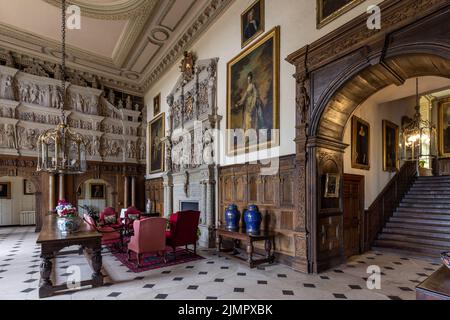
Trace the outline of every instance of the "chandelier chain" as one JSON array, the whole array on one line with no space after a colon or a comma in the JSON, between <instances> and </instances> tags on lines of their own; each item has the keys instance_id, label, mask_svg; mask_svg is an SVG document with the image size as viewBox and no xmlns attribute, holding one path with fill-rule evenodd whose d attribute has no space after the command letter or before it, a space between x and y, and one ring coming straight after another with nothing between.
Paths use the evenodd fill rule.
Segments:
<instances>
[{"instance_id":1,"label":"chandelier chain","mask_svg":"<svg viewBox=\"0 0 450 320\"><path fill-rule=\"evenodd\" d=\"M65 110L64 110L66 99L66 43L66 0L62 0L61 30L62 42L61 46L62 50L61 55L62 55L61 66L61 78L62 94L63 100L61 108L62 118L62 122L66 124Z\"/></svg>"}]
</instances>

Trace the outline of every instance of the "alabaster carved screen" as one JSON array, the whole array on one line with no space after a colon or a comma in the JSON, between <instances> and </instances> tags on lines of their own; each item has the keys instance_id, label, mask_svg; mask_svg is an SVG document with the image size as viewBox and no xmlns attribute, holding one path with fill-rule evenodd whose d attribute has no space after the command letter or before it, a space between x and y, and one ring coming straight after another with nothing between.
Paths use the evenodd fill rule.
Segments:
<instances>
[{"instance_id":1,"label":"alabaster carved screen","mask_svg":"<svg viewBox=\"0 0 450 320\"><path fill-rule=\"evenodd\" d=\"M141 121L141 113L138 106L132 107L132 97L125 98L121 108L114 105L105 97L106 93L100 89L68 83L67 88L66 114L68 124L78 133L82 135L86 143L87 158L91 161L97 161L141 163L145 160L145 140L146 130ZM0 66L0 153L10 155L37 156L37 140L40 134L60 123L63 92L60 86L60 81L49 77L32 74L9 67Z\"/></svg>"},{"instance_id":2,"label":"alabaster carved screen","mask_svg":"<svg viewBox=\"0 0 450 320\"><path fill-rule=\"evenodd\" d=\"M175 87L167 98L170 111L168 130L169 138L170 142L168 146L167 169L176 172L186 169L193 169L206 163L211 164L210 160L214 157L214 150L213 146L215 138L210 129L217 127L218 122L216 98L217 77L216 72L218 59L207 59L207 60L196 61L193 75L189 81L185 77L181 76ZM204 152L206 148L210 152Z\"/></svg>"}]
</instances>

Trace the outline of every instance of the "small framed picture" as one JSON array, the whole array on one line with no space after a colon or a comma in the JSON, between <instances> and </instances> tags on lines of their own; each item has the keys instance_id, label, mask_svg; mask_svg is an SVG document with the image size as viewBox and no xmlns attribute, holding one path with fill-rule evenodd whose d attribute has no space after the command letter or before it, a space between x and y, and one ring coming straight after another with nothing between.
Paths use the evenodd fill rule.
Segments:
<instances>
[{"instance_id":1,"label":"small framed picture","mask_svg":"<svg viewBox=\"0 0 450 320\"><path fill-rule=\"evenodd\" d=\"M84 199L84 185L83 183L79 185L77 189L76 196L77 194L77 199Z\"/></svg>"},{"instance_id":2,"label":"small framed picture","mask_svg":"<svg viewBox=\"0 0 450 320\"><path fill-rule=\"evenodd\" d=\"M351 144L352 152L352 168L366 170L370 170L370 124L367 122L353 115L352 122L352 146Z\"/></svg>"},{"instance_id":3,"label":"small framed picture","mask_svg":"<svg viewBox=\"0 0 450 320\"><path fill-rule=\"evenodd\" d=\"M161 94L158 94L153 100L153 116L154 116L158 115L161 111L161 105L160 107L161 101Z\"/></svg>"},{"instance_id":4,"label":"small framed picture","mask_svg":"<svg viewBox=\"0 0 450 320\"><path fill-rule=\"evenodd\" d=\"M35 187L33 183L30 180L24 179L24 189L23 191L24 195L32 195L36 193Z\"/></svg>"},{"instance_id":5,"label":"small framed picture","mask_svg":"<svg viewBox=\"0 0 450 320\"><path fill-rule=\"evenodd\" d=\"M11 183L9 182L0 182L0 199L11 199Z\"/></svg>"},{"instance_id":6,"label":"small framed picture","mask_svg":"<svg viewBox=\"0 0 450 320\"><path fill-rule=\"evenodd\" d=\"M399 146L399 126L387 120L383 120L382 125L383 123L383 170L389 172L394 172L398 170Z\"/></svg>"},{"instance_id":7,"label":"small framed picture","mask_svg":"<svg viewBox=\"0 0 450 320\"><path fill-rule=\"evenodd\" d=\"M265 31L265 4L264 0L257 0L243 13L241 15L241 43L242 49L253 40Z\"/></svg>"},{"instance_id":8,"label":"small framed picture","mask_svg":"<svg viewBox=\"0 0 450 320\"><path fill-rule=\"evenodd\" d=\"M326 178L325 190L324 197L327 198L338 198L339 196L340 182L340 176L339 174L335 174L327 173Z\"/></svg>"},{"instance_id":9,"label":"small framed picture","mask_svg":"<svg viewBox=\"0 0 450 320\"><path fill-rule=\"evenodd\" d=\"M105 184L97 183L91 183L90 186L90 191L91 199L105 199L106 189L106 188Z\"/></svg>"}]
</instances>

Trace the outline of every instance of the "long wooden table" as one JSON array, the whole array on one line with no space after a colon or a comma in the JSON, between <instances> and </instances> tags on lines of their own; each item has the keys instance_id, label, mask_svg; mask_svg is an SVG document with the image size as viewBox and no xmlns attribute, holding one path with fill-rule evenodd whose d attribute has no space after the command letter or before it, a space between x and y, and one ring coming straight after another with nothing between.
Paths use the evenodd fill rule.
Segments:
<instances>
[{"instance_id":1,"label":"long wooden table","mask_svg":"<svg viewBox=\"0 0 450 320\"><path fill-rule=\"evenodd\" d=\"M450 300L450 271L447 267L443 266L435 272L429 277L416 287L416 300Z\"/></svg>"},{"instance_id":2,"label":"long wooden table","mask_svg":"<svg viewBox=\"0 0 450 320\"><path fill-rule=\"evenodd\" d=\"M229 255L232 257L244 260L238 256L239 252L238 248L241 242L246 242L247 246L246 250L247 254L247 258L246 260L250 267L250 268L254 268L259 265L265 263L273 263L275 259L274 253L275 237L274 233L263 231L259 234L249 234L243 229L233 231L225 228L216 228L216 239L218 251ZM265 257L261 259L254 259L254 243L259 241L264 241ZM224 237L233 240L233 248L229 249L223 249L222 246Z\"/></svg>"},{"instance_id":3,"label":"long wooden table","mask_svg":"<svg viewBox=\"0 0 450 320\"><path fill-rule=\"evenodd\" d=\"M44 218L42 229L36 242L41 245L41 260L40 275L41 277L39 289L39 297L43 298L51 296L57 292L68 289L67 284L59 285L53 285L51 280L53 261L58 252L67 247L76 246L80 246L91 258L91 265L93 272L91 280L81 281L80 287L91 285L95 287L103 286L103 277L101 271L102 266L101 243L102 235L87 224L83 223L79 231L73 234L63 235L59 230L57 226L57 215L49 215Z\"/></svg>"}]
</instances>

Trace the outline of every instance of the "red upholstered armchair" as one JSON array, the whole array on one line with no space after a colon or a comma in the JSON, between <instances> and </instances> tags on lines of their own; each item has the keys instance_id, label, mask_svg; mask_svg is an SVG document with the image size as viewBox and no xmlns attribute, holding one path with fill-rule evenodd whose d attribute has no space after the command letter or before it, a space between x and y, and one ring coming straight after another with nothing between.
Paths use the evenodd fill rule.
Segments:
<instances>
[{"instance_id":1,"label":"red upholstered armchair","mask_svg":"<svg viewBox=\"0 0 450 320\"><path fill-rule=\"evenodd\" d=\"M99 219L100 225L107 227L111 227L115 229L119 229L123 226L114 208L110 207L109 208L105 208L100 214L100 215Z\"/></svg>"},{"instance_id":2,"label":"red upholstered armchair","mask_svg":"<svg viewBox=\"0 0 450 320\"><path fill-rule=\"evenodd\" d=\"M196 253L197 235L197 231L199 222L200 212L196 211L184 211L182 212L178 212L170 216L169 225L170 223L170 230L166 232L166 241L168 246L172 247L174 255L175 257L176 247L182 246L186 246L186 250L188 245L194 245L194 253Z\"/></svg>"},{"instance_id":3,"label":"red upholstered armchair","mask_svg":"<svg viewBox=\"0 0 450 320\"><path fill-rule=\"evenodd\" d=\"M128 234L133 231L133 225L134 221L139 220L140 220L141 214L141 212L135 208L134 207L130 207L126 210L125 215L124 224Z\"/></svg>"},{"instance_id":4,"label":"red upholstered armchair","mask_svg":"<svg viewBox=\"0 0 450 320\"><path fill-rule=\"evenodd\" d=\"M136 253L137 259L137 267L141 267L141 258L144 253L156 253L161 255L166 264L166 242L165 233L167 222L166 218L149 218L141 220L134 221L134 236L132 236L129 243L127 252L129 262L131 259L131 252Z\"/></svg>"},{"instance_id":5,"label":"red upholstered armchair","mask_svg":"<svg viewBox=\"0 0 450 320\"><path fill-rule=\"evenodd\" d=\"M115 245L120 244L120 248L124 247L123 246L123 237L121 232L114 229L115 228L109 227L103 227L97 226L94 219L90 216L86 214L84 214L84 220L93 228L97 231L102 234L102 245Z\"/></svg>"}]
</instances>

